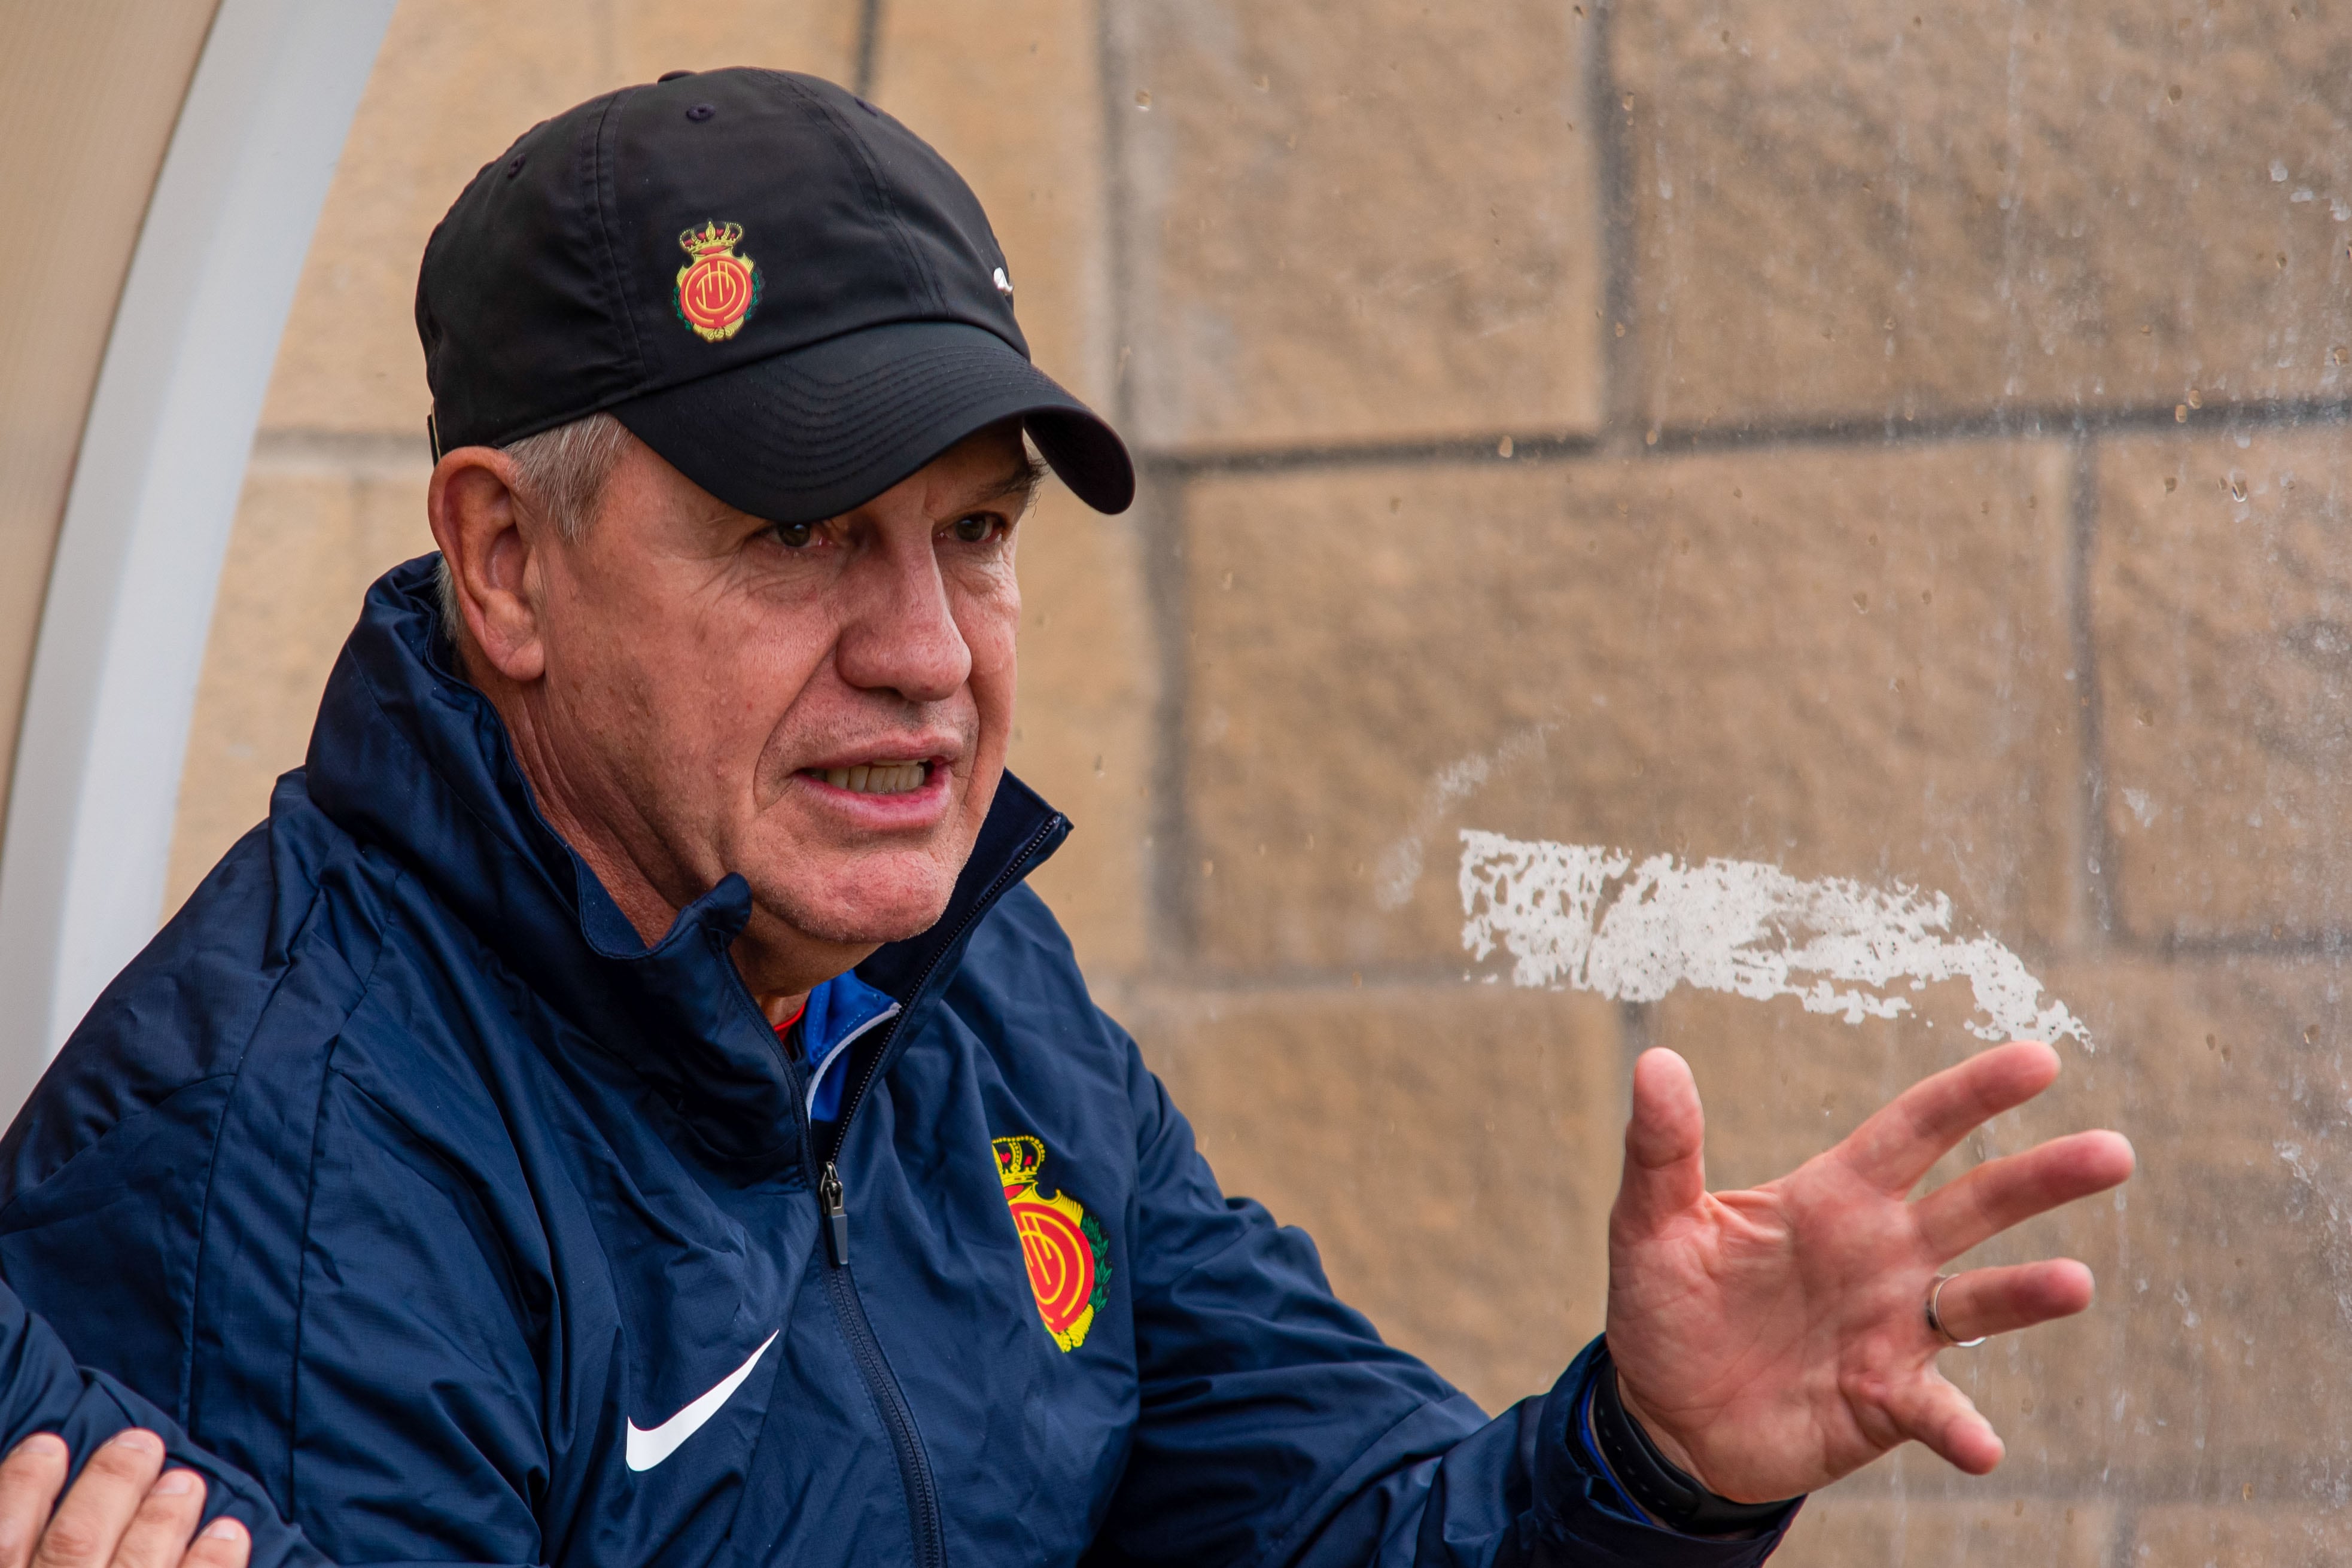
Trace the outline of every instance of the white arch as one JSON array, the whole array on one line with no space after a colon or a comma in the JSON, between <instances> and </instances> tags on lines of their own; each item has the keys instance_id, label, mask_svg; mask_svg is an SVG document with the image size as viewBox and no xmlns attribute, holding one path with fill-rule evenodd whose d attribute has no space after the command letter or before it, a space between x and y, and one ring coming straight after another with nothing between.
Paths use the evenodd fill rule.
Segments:
<instances>
[{"instance_id":1,"label":"white arch","mask_svg":"<svg viewBox=\"0 0 2352 1568\"><path fill-rule=\"evenodd\" d=\"M153 934L161 907L184 752L214 599L255 428L307 246L289 243L312 232L393 8L393 0L221 0L160 172L115 315L78 458L44 604L16 757L0 871L0 1115L10 1114L103 986Z\"/></svg>"}]
</instances>

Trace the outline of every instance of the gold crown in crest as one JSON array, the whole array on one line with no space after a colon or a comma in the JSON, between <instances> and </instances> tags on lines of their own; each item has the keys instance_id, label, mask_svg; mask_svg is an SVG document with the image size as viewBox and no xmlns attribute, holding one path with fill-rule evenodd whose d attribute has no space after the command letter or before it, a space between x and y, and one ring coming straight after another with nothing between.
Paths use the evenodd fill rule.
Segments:
<instances>
[{"instance_id":1,"label":"gold crown in crest","mask_svg":"<svg viewBox=\"0 0 2352 1568\"><path fill-rule=\"evenodd\" d=\"M1008 1186L1033 1183L1046 1156L1045 1147L1040 1139L1026 1134L992 1140L1003 1181Z\"/></svg>"},{"instance_id":2,"label":"gold crown in crest","mask_svg":"<svg viewBox=\"0 0 2352 1568\"><path fill-rule=\"evenodd\" d=\"M721 225L715 222L708 222L698 229L687 229L677 237L681 247L698 259L728 253L742 238L743 231L740 224L730 222Z\"/></svg>"}]
</instances>

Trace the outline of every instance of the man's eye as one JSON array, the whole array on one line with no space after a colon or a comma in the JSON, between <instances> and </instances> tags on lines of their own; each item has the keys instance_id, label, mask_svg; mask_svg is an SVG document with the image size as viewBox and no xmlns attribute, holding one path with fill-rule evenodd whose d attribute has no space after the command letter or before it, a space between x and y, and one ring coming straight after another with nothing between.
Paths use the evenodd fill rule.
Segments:
<instances>
[{"instance_id":1,"label":"man's eye","mask_svg":"<svg viewBox=\"0 0 2352 1568\"><path fill-rule=\"evenodd\" d=\"M804 523L779 523L770 531L787 549L801 549L814 541L816 524Z\"/></svg>"},{"instance_id":2,"label":"man's eye","mask_svg":"<svg viewBox=\"0 0 2352 1568\"><path fill-rule=\"evenodd\" d=\"M959 541L970 544L984 543L998 531L1001 520L992 514L974 514L958 520L953 526L954 536Z\"/></svg>"}]
</instances>

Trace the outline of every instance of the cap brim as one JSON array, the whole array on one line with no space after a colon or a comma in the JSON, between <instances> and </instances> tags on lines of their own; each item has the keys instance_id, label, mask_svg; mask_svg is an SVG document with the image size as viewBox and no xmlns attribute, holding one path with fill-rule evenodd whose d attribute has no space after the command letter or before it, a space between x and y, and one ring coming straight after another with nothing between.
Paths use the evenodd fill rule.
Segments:
<instances>
[{"instance_id":1,"label":"cap brim","mask_svg":"<svg viewBox=\"0 0 2352 1568\"><path fill-rule=\"evenodd\" d=\"M839 515L879 495L973 433L1006 419L1020 418L1048 465L1080 499L1100 512L1120 513L1134 498L1134 466L1124 444L1108 424L992 332L959 322L914 321L867 329L626 402L609 410L621 423L697 485L738 509L775 522L811 522Z\"/></svg>"}]
</instances>

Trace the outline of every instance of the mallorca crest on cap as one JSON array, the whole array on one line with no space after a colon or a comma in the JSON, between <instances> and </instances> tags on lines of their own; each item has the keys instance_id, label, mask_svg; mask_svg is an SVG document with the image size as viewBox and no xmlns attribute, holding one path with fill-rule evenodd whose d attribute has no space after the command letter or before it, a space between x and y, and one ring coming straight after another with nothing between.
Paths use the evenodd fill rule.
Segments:
<instances>
[{"instance_id":1,"label":"mallorca crest on cap","mask_svg":"<svg viewBox=\"0 0 2352 1568\"><path fill-rule=\"evenodd\" d=\"M744 235L740 224L707 221L700 228L683 231L677 240L692 259L677 273L674 305L679 319L707 341L719 342L733 337L759 302L764 281L756 262L734 249Z\"/></svg>"}]
</instances>

